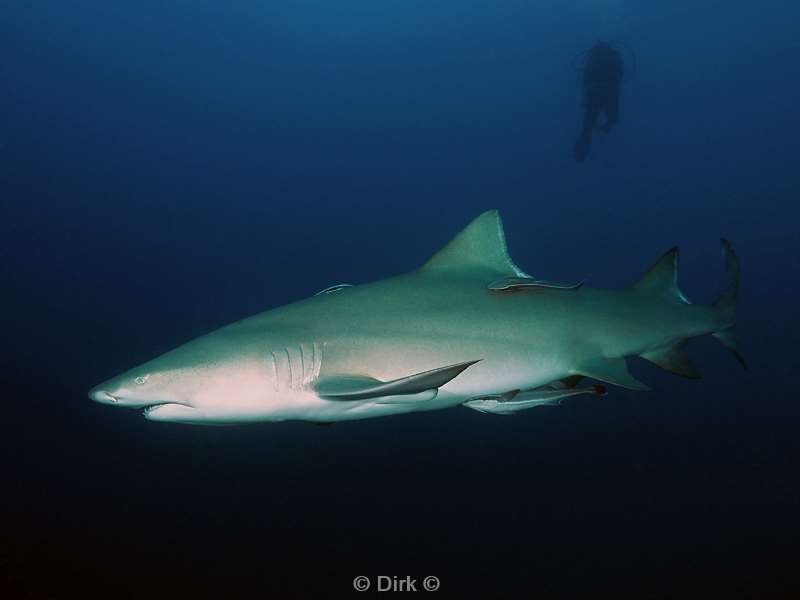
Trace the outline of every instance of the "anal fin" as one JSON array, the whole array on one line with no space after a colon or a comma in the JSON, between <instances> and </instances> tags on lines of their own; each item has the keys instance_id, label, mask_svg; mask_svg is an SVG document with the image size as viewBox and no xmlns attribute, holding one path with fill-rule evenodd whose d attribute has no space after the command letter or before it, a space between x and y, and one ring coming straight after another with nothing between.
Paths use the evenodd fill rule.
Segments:
<instances>
[{"instance_id":1,"label":"anal fin","mask_svg":"<svg viewBox=\"0 0 800 600\"><path fill-rule=\"evenodd\" d=\"M688 341L684 339L670 346L646 352L640 356L665 370L688 378L698 379L701 375L686 353L685 347Z\"/></svg>"}]
</instances>

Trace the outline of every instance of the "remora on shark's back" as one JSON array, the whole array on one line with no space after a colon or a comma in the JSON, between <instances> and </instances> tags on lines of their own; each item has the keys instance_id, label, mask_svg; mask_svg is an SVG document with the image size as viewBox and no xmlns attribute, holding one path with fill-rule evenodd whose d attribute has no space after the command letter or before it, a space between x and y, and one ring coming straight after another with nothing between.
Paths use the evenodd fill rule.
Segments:
<instances>
[{"instance_id":1,"label":"remora on shark's back","mask_svg":"<svg viewBox=\"0 0 800 600\"><path fill-rule=\"evenodd\" d=\"M508 254L502 224L497 210L481 214L418 270L366 284L330 286L312 297L241 320L191 341L92 389L88 394L94 401L122 407L143 408L148 420L202 424L226 424L265 421L302 420L327 423L463 405L485 413L510 414L537 406L556 404L574 394L605 394L605 386L580 384L584 377L635 390L648 389L628 372L625 357L638 355L673 373L689 377L700 376L683 349L690 338L711 333L733 352L742 364L733 333L740 266L729 241L722 241L729 286L712 306L692 305L677 287L678 248L669 249L630 289L608 290L538 280L517 267Z\"/></svg>"}]
</instances>

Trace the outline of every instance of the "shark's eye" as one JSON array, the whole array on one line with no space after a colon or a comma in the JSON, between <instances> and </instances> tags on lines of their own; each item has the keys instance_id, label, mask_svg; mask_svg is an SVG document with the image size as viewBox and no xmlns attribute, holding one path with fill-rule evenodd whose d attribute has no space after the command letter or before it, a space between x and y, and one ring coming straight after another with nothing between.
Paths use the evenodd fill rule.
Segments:
<instances>
[{"instance_id":1,"label":"shark's eye","mask_svg":"<svg viewBox=\"0 0 800 600\"><path fill-rule=\"evenodd\" d=\"M137 385L143 385L148 380L149 376L149 374L144 375L136 377L134 380Z\"/></svg>"}]
</instances>

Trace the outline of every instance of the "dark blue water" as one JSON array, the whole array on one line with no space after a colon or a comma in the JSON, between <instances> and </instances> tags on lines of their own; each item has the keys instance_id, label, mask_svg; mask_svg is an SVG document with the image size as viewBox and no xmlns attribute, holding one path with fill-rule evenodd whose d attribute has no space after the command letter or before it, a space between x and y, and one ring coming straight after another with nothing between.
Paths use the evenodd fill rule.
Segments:
<instances>
[{"instance_id":1,"label":"dark blue water","mask_svg":"<svg viewBox=\"0 0 800 600\"><path fill-rule=\"evenodd\" d=\"M349 594L356 575L439 576L443 593L504 593L512 597L586 597L604 592L666 597L693 592L787 598L796 588L800 544L796 371L799 340L796 236L800 219L797 8L786 2L581 0L526 2L365 1L109 2L77 1L4 4L0 11L0 265L2 280L2 533L0 576L11 597L67 597L81 589L119 598L163 597L168 591L284 598ZM746 372L710 337L692 342L690 353L705 377L697 382L671 376L638 359L630 368L655 389L647 394L621 390L503 419L461 409L317 427L302 423L208 428L146 422L138 413L90 403L89 387L200 334L245 316L302 298L336 282L364 282L416 268L480 211L500 208L514 260L536 276L603 287L626 287L673 243L682 246L681 287L694 302L709 303L725 283L717 238L732 239L744 265L738 331ZM629 47L620 123L608 136L598 136L586 163L571 156L581 119L576 57L601 37Z\"/></svg>"}]
</instances>

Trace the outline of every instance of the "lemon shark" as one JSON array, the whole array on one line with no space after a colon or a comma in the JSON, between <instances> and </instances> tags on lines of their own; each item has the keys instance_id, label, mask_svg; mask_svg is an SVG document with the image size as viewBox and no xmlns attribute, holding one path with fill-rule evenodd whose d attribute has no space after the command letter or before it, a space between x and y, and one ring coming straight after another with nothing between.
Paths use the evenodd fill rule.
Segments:
<instances>
[{"instance_id":1,"label":"lemon shark","mask_svg":"<svg viewBox=\"0 0 800 600\"><path fill-rule=\"evenodd\" d=\"M608 384L635 390L649 389L630 374L625 357L640 356L673 373L692 378L700 376L683 348L692 337L713 334L746 366L736 347L733 331L740 265L729 241L721 240L729 284L716 302L707 306L691 304L677 286L678 248L669 249L632 287L614 290L540 280L522 271L508 254L502 222L496 210L482 213L419 269L363 285L333 285L308 298L252 316L208 333L93 388L88 394L92 400L117 407L142 408L147 420L216 425L266 421L299 420L326 423L448 408L460 405L485 413L507 415L538 406L558 404L566 398L581 394L604 395Z\"/></svg>"}]
</instances>

